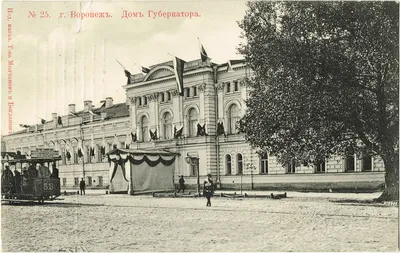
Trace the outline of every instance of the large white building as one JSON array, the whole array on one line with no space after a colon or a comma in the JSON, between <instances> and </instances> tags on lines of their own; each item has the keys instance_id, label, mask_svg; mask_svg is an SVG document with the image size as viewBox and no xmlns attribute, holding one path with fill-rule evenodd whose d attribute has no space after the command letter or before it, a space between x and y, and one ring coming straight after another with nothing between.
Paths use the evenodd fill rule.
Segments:
<instances>
[{"instance_id":1,"label":"large white building","mask_svg":"<svg viewBox=\"0 0 400 253\"><path fill-rule=\"evenodd\" d=\"M167 149L180 154L175 172L177 182L179 175L184 175L187 184L196 185L197 173L196 165L191 165L185 162L185 156L199 157L199 172L202 177L211 172L220 187L227 188L253 187L258 189L291 188L301 189L344 188L372 189L384 181L383 162L379 157L363 156L334 157L322 164L309 166L281 166L274 157L267 154L259 155L245 141L244 135L237 130L236 122L244 115L246 108L245 101L248 97L248 88L243 80L252 73L243 60L234 60L224 64L204 63L200 60L186 62L184 70L184 97L178 94L172 61L151 66L149 73L132 75L124 87L126 91L126 102L115 104L110 96L101 102L102 107L93 108L92 101L84 101L84 110L76 111L74 104L69 105L69 110L77 115L62 115L52 114L52 119L44 124L31 126L25 130L3 137L7 151L20 151L24 154L29 154L30 150L43 147L53 147L60 151L63 160L58 164L62 187L67 188L77 187L83 174L90 187L107 187L109 180L109 165L106 153L114 146L123 147L127 145L134 149ZM223 123L225 134L217 136L217 125ZM174 129L178 130L182 129L182 135L174 139ZM150 131L157 134L156 138L151 138ZM198 126L205 129L198 135ZM133 134L138 140L131 142Z\"/></svg>"}]
</instances>

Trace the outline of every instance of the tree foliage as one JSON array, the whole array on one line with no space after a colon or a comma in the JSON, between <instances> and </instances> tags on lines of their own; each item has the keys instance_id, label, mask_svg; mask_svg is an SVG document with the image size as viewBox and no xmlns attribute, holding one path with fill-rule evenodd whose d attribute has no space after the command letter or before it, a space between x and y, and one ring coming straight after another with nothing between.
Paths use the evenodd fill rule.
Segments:
<instances>
[{"instance_id":1,"label":"tree foliage","mask_svg":"<svg viewBox=\"0 0 400 253\"><path fill-rule=\"evenodd\" d=\"M387 188L396 185L398 192L398 146L399 82L398 78L399 66L398 62L399 56L399 5L394 2L300 2L249 2L245 17L239 24L243 31L243 36L247 42L238 47L255 73L247 83L251 88L246 114L241 121L240 127L253 147L277 156L279 161L286 163L293 159L306 164L321 161L334 154L355 153L380 155L385 163Z\"/></svg>"}]
</instances>

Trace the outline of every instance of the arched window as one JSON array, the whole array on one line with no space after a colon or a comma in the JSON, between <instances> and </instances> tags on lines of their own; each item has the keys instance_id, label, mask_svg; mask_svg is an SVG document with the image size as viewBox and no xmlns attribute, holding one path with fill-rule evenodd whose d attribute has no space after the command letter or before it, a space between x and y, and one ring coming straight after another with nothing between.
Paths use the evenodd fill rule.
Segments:
<instances>
[{"instance_id":1,"label":"arched window","mask_svg":"<svg viewBox=\"0 0 400 253\"><path fill-rule=\"evenodd\" d=\"M172 118L173 120L171 113L167 112L163 114L163 130L164 130L163 134L165 139L171 139L172 137Z\"/></svg>"},{"instance_id":2,"label":"arched window","mask_svg":"<svg viewBox=\"0 0 400 253\"><path fill-rule=\"evenodd\" d=\"M261 155L259 159L260 159L260 174L268 174L268 155L265 153Z\"/></svg>"},{"instance_id":3,"label":"arched window","mask_svg":"<svg viewBox=\"0 0 400 253\"><path fill-rule=\"evenodd\" d=\"M197 134L198 115L195 108L191 108L193 109L190 109L188 114L189 136L196 136Z\"/></svg>"},{"instance_id":4,"label":"arched window","mask_svg":"<svg viewBox=\"0 0 400 253\"><path fill-rule=\"evenodd\" d=\"M242 174L243 172L243 158L241 154L237 154L236 156L237 166L237 174Z\"/></svg>"},{"instance_id":5,"label":"arched window","mask_svg":"<svg viewBox=\"0 0 400 253\"><path fill-rule=\"evenodd\" d=\"M148 97L144 96L144 101L143 105L147 105L147 98Z\"/></svg>"},{"instance_id":6,"label":"arched window","mask_svg":"<svg viewBox=\"0 0 400 253\"><path fill-rule=\"evenodd\" d=\"M138 99L138 106L142 106L142 99L140 96Z\"/></svg>"},{"instance_id":7,"label":"arched window","mask_svg":"<svg viewBox=\"0 0 400 253\"><path fill-rule=\"evenodd\" d=\"M231 162L231 157L228 153L225 157L226 169L226 175L231 175L232 171Z\"/></svg>"},{"instance_id":8,"label":"arched window","mask_svg":"<svg viewBox=\"0 0 400 253\"><path fill-rule=\"evenodd\" d=\"M149 137L148 126L148 120L146 116L143 116L141 119L140 123L141 129L141 141L146 142L144 141L148 141Z\"/></svg>"},{"instance_id":9,"label":"arched window","mask_svg":"<svg viewBox=\"0 0 400 253\"><path fill-rule=\"evenodd\" d=\"M234 104L229 107L228 115L229 119L228 133L233 134L237 133L237 129L236 125L240 118L239 117L239 107L235 104Z\"/></svg>"}]
</instances>

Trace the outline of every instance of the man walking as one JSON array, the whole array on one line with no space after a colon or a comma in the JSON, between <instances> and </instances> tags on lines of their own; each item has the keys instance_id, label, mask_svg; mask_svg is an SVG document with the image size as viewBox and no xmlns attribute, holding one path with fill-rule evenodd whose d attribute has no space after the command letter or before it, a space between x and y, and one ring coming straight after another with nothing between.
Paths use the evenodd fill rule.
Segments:
<instances>
[{"instance_id":1,"label":"man walking","mask_svg":"<svg viewBox=\"0 0 400 253\"><path fill-rule=\"evenodd\" d=\"M84 196L85 194L85 182L83 178L81 178L80 185L80 195L82 195L82 192Z\"/></svg>"},{"instance_id":2,"label":"man walking","mask_svg":"<svg viewBox=\"0 0 400 253\"><path fill-rule=\"evenodd\" d=\"M181 175L179 181L179 188L178 193L179 193L181 189L183 194L184 192L185 184L184 186L185 182L185 179L184 181L183 175Z\"/></svg>"}]
</instances>

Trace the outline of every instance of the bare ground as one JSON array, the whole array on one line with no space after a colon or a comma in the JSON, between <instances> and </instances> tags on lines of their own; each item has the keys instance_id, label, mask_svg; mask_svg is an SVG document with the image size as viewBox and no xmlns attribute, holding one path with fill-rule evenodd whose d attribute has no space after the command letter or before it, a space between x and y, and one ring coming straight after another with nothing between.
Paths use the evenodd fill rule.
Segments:
<instances>
[{"instance_id":1,"label":"bare ground","mask_svg":"<svg viewBox=\"0 0 400 253\"><path fill-rule=\"evenodd\" d=\"M89 194L85 196L65 196L63 200L42 205L2 205L1 212L2 216L1 227L2 251L86 251L90 252L129 251L226 251L354 251L398 251L398 207L361 203L380 195L379 193L371 194L288 193L289 198L277 200L267 199L242 199L212 198L212 207L206 207L204 198L154 198L150 196L138 196Z\"/></svg>"}]
</instances>

